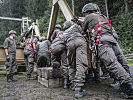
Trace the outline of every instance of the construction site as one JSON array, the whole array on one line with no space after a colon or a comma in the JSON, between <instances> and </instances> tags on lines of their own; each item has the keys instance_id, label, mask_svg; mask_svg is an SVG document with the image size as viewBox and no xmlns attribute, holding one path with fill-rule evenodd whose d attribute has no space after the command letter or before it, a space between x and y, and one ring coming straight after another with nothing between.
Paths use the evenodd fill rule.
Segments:
<instances>
[{"instance_id":1,"label":"construction site","mask_svg":"<svg viewBox=\"0 0 133 100\"><path fill-rule=\"evenodd\" d=\"M14 82L7 82L6 71L6 65L5 67L6 60L6 56L5 52L4 43L3 43L5 38L1 34L0 39L1 37L0 42L1 43L0 50L0 100L125 100L127 99L123 98L119 92L120 90L117 86L117 88L110 87L110 84L113 83L114 79L112 78L102 79L102 81L100 82L89 82L87 78L85 79L85 83L83 87L86 91L86 95L81 98L76 99L74 96L75 91L70 90L69 88L65 89L63 87L63 74L62 67L61 67L57 70L54 71L54 69L51 65L50 67L37 68L37 65L34 61L34 68L32 73L30 74L34 77L36 77L37 70L39 71L39 75L38 75L36 80L26 80L26 74L27 76L26 69L24 53L24 46L20 45L16 47L16 67L14 75L14 78L18 80ZM17 40L21 43L22 43L28 38L33 36L37 36L40 38L44 36L45 36L47 40L51 41L51 38L56 25L56 24L60 23L63 26L62 22L67 21L73 21L76 25L78 22L83 23L85 19L85 16L79 16L77 12L75 15L75 13L77 9L76 4L78 0L48 0L48 1L51 6L48 7L52 10L44 12L45 13L50 13L48 17L49 17L49 21L47 23L46 20L47 18L43 20L41 19L46 17L39 17L33 20L32 18L26 17L21 16L20 18L11 17L7 16L1 16L0 14L0 21L4 21L7 22L12 23L17 23L17 26L14 25L15 29L19 30L19 35L17 36ZM133 78L133 62L132 41L133 36L127 36L129 37L124 40L129 41L124 44L123 45L120 38L120 43L121 43L120 47L123 47L122 50L124 53L128 63L130 72L131 74L131 78ZM107 2L111 3L110 2L110 0L105 0L104 3L105 12L104 13L107 17L109 20L111 11L109 8L109 3L107 6ZM88 66L92 66L92 57L93 53L90 48L89 50L87 47ZM1 8L4 3L10 4L11 0L0 0L0 6ZM43 24L47 24L47 27L43 28ZM100 77L103 73L100 68ZM78 5L83 1L81 0L81 1L79 0ZM83 0L85 4L88 1L84 0ZM89 45L90 40L87 44L89 47ZM132 1L128 0L131 2L128 2L132 4ZM9 28L5 31L8 32ZM89 2L94 0L89 0ZM79 17L76 16L77 13ZM119 32L119 27L117 28ZM119 36L124 36L120 34ZM126 49L126 47L127 43L128 45ZM133 100L129 98L128 100ZM6 36L8 36L7 33Z\"/></svg>"}]
</instances>

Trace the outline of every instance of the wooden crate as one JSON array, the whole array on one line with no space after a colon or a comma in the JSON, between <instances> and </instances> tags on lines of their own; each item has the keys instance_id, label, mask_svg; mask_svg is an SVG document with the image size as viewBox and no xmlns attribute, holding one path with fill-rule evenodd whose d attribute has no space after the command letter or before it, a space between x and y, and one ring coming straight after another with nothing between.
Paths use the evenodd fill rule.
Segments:
<instances>
[{"instance_id":1,"label":"wooden crate","mask_svg":"<svg viewBox=\"0 0 133 100\"><path fill-rule=\"evenodd\" d=\"M42 78L42 68L38 68L37 71L39 77Z\"/></svg>"},{"instance_id":2,"label":"wooden crate","mask_svg":"<svg viewBox=\"0 0 133 100\"><path fill-rule=\"evenodd\" d=\"M38 77L38 82L43 85L49 88L55 88L63 86L63 78L59 78L47 79Z\"/></svg>"},{"instance_id":3,"label":"wooden crate","mask_svg":"<svg viewBox=\"0 0 133 100\"><path fill-rule=\"evenodd\" d=\"M51 67L43 67L45 68L41 68L41 74L42 72L41 76L42 74L42 78L49 79L57 78L61 78L62 77L62 73L63 73L62 69L57 69L55 70Z\"/></svg>"}]
</instances>

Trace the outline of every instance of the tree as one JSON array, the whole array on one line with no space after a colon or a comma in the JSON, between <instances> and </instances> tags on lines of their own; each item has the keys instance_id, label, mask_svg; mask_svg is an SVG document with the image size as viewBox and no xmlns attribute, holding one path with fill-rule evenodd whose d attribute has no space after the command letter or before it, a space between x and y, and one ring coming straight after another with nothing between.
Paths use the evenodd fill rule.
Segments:
<instances>
[{"instance_id":1,"label":"tree","mask_svg":"<svg viewBox=\"0 0 133 100\"><path fill-rule=\"evenodd\" d=\"M128 13L129 9L128 7L128 3L127 0L124 0L125 9L125 13Z\"/></svg>"}]
</instances>

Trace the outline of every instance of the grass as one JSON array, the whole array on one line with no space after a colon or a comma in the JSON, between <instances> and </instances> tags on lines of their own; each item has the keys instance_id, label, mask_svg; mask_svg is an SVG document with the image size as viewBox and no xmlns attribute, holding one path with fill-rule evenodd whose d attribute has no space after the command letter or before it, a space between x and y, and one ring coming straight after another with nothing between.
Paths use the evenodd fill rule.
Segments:
<instances>
[{"instance_id":1,"label":"grass","mask_svg":"<svg viewBox=\"0 0 133 100\"><path fill-rule=\"evenodd\" d=\"M133 62L129 63L127 64L129 65L133 65Z\"/></svg>"},{"instance_id":2,"label":"grass","mask_svg":"<svg viewBox=\"0 0 133 100\"><path fill-rule=\"evenodd\" d=\"M0 70L0 74L6 74L6 70L5 69L1 69L3 70Z\"/></svg>"}]
</instances>

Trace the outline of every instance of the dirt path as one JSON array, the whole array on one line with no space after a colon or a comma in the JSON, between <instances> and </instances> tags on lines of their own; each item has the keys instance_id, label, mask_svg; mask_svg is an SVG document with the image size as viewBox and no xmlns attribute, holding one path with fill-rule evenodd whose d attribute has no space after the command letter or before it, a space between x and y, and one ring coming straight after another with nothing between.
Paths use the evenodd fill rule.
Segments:
<instances>
[{"instance_id":1,"label":"dirt path","mask_svg":"<svg viewBox=\"0 0 133 100\"><path fill-rule=\"evenodd\" d=\"M25 75L21 74L17 75L14 77L19 80L17 82L9 83L6 82L6 77L4 75L0 75L0 100L76 100L74 97L74 91L68 90L70 89L63 89L62 87L58 88L52 88L54 89L47 88L37 82L37 80L27 81L25 79ZM108 86L112 81L112 79L107 79L109 80L105 80L102 82L101 83L85 84L84 88L87 90L87 95L80 99L77 100L125 100L125 99L120 98L118 91L118 90L113 89ZM133 71L133 66L131 67L132 71ZM130 100L129 98L128 100Z\"/></svg>"}]
</instances>

